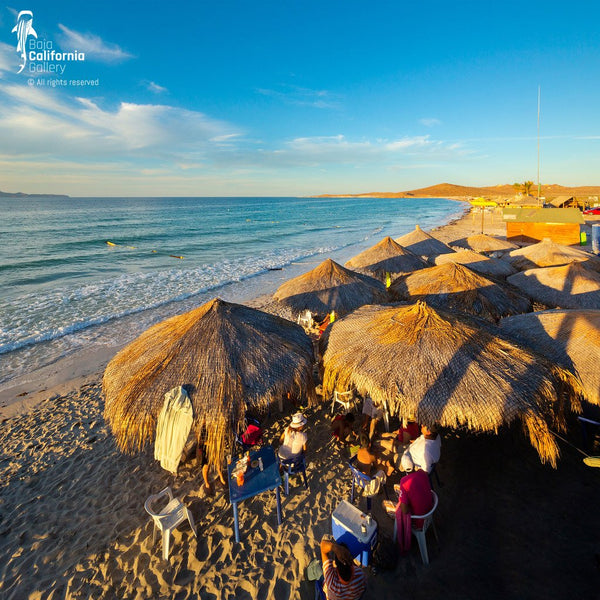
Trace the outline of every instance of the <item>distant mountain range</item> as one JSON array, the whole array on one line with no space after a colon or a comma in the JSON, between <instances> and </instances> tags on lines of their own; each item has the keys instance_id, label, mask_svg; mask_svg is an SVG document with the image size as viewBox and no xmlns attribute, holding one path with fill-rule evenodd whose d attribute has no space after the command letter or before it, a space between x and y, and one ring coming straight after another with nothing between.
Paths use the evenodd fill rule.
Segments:
<instances>
[{"instance_id":1,"label":"distant mountain range","mask_svg":"<svg viewBox=\"0 0 600 600\"><path fill-rule=\"evenodd\" d=\"M370 198L411 197L424 198L429 197L456 198L463 199L467 197L512 197L516 193L513 185L505 184L494 186L482 187L464 186L447 183L443 183L432 186L403 192L373 192L357 194L324 194L316 197L353 197L357 198L366 197ZM589 186L567 187L556 184L541 185L541 195L547 198L552 198L565 195L581 197L590 196L600 196L600 186ZM537 195L537 185L532 187L532 195Z\"/></svg>"},{"instance_id":2,"label":"distant mountain range","mask_svg":"<svg viewBox=\"0 0 600 600\"><path fill-rule=\"evenodd\" d=\"M13 193L0 191L0 197L9 198L38 198L42 197L57 198L69 198L69 195L45 194L28 194L20 192Z\"/></svg>"}]
</instances>

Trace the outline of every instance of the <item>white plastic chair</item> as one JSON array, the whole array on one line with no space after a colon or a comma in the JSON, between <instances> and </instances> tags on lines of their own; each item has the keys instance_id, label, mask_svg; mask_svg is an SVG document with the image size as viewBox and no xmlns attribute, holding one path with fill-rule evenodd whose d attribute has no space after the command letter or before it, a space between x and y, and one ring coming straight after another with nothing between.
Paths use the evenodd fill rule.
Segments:
<instances>
[{"instance_id":1,"label":"white plastic chair","mask_svg":"<svg viewBox=\"0 0 600 600\"><path fill-rule=\"evenodd\" d=\"M152 542L154 545L156 530L157 528L162 531L163 548L163 559L168 561L170 546L171 531L181 523L187 519L196 538L197 538L197 532L191 512L178 498L174 498L171 490L168 486L158 493L150 496L145 502L144 507L153 520L153 537ZM152 508L153 503L167 495L169 500L166 506L157 512Z\"/></svg>"},{"instance_id":2,"label":"white plastic chair","mask_svg":"<svg viewBox=\"0 0 600 600\"><path fill-rule=\"evenodd\" d=\"M344 408L346 412L351 411L354 407L355 403L354 392L353 390L348 390L350 391L342 392L334 391L331 407L331 414L333 414L335 410L336 404L341 404Z\"/></svg>"},{"instance_id":3,"label":"white plastic chair","mask_svg":"<svg viewBox=\"0 0 600 600\"><path fill-rule=\"evenodd\" d=\"M306 310L298 316L297 323L303 327L307 329L311 329L314 325L312 314L310 310Z\"/></svg>"},{"instance_id":4,"label":"white plastic chair","mask_svg":"<svg viewBox=\"0 0 600 600\"><path fill-rule=\"evenodd\" d=\"M416 529L413 524L411 528L412 534L416 537L418 542L422 560L425 565L429 565L428 553L426 539L426 532L430 525L432 525L436 540L439 544L439 541L433 520L433 515L438 505L438 495L432 490L433 501L434 501L432 509L426 515L411 515L411 522L423 519L423 525L421 529ZM394 526L393 539L397 540L397 524L394 518Z\"/></svg>"}]
</instances>

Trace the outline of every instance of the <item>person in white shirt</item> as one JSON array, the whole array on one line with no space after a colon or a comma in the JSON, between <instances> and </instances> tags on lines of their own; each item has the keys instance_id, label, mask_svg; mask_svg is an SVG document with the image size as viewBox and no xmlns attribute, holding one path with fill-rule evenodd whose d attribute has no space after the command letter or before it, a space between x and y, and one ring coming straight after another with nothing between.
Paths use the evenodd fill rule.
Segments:
<instances>
[{"instance_id":1,"label":"person in white shirt","mask_svg":"<svg viewBox=\"0 0 600 600\"><path fill-rule=\"evenodd\" d=\"M303 431L308 419L301 413L294 414L291 422L280 437L280 446L278 452L280 459L285 460L292 459L306 452L307 438L307 434Z\"/></svg>"},{"instance_id":2,"label":"person in white shirt","mask_svg":"<svg viewBox=\"0 0 600 600\"><path fill-rule=\"evenodd\" d=\"M441 453L441 437L437 431L437 427L433 425L429 427L426 425L421 425L421 431L422 435L412 442L402 456L406 456L411 461L415 468L419 468L429 473L432 471L433 465L439 461Z\"/></svg>"}]
</instances>

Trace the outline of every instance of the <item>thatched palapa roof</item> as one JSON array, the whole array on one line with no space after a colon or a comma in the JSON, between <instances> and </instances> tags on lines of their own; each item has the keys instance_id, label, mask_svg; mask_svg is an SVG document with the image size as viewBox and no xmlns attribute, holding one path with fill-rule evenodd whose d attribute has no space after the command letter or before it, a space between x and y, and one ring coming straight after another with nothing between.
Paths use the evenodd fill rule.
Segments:
<instances>
[{"instance_id":1,"label":"thatched palapa roof","mask_svg":"<svg viewBox=\"0 0 600 600\"><path fill-rule=\"evenodd\" d=\"M395 239L396 242L413 253L426 259L434 257L441 254L451 253L455 251L447 245L421 229L419 225L416 225L415 229L411 232Z\"/></svg>"},{"instance_id":2,"label":"thatched palapa roof","mask_svg":"<svg viewBox=\"0 0 600 600\"><path fill-rule=\"evenodd\" d=\"M401 246L388 236L375 245L352 258L344 264L346 267L356 271L370 275L379 279L385 281L387 272L393 278L400 274L409 272L428 267L427 263L423 259Z\"/></svg>"},{"instance_id":3,"label":"thatched palapa roof","mask_svg":"<svg viewBox=\"0 0 600 600\"><path fill-rule=\"evenodd\" d=\"M494 258L490 258L477 252L467 249L463 249L451 254L445 254L435 257L434 261L436 265L440 265L449 263L462 264L479 273L484 275L489 275L497 277L506 277L517 272L508 262Z\"/></svg>"},{"instance_id":4,"label":"thatched palapa roof","mask_svg":"<svg viewBox=\"0 0 600 600\"><path fill-rule=\"evenodd\" d=\"M510 276L507 281L518 288L531 299L550 307L581 309L595 309L600 308L600 273L586 268L579 261L570 264L561 266L531 269Z\"/></svg>"},{"instance_id":5,"label":"thatched palapa roof","mask_svg":"<svg viewBox=\"0 0 600 600\"><path fill-rule=\"evenodd\" d=\"M451 243L451 245L481 253L505 252L519 248L520 247L508 241L484 234L478 234L457 240Z\"/></svg>"},{"instance_id":6,"label":"thatched palapa roof","mask_svg":"<svg viewBox=\"0 0 600 600\"><path fill-rule=\"evenodd\" d=\"M502 260L506 260L512 264L517 270L524 270L539 267L557 266L569 264L575 262L585 262L586 267L600 272L600 259L578 248L560 244L554 242L549 238L544 238L541 242L512 251L502 257Z\"/></svg>"},{"instance_id":7,"label":"thatched palapa roof","mask_svg":"<svg viewBox=\"0 0 600 600\"><path fill-rule=\"evenodd\" d=\"M585 399L600 406L600 370L599 366L600 348L600 310L566 310L558 309L508 317L500 321L499 325L502 331L508 334L520 343L527 346L563 367L574 372L580 378Z\"/></svg>"},{"instance_id":8,"label":"thatched palapa roof","mask_svg":"<svg viewBox=\"0 0 600 600\"><path fill-rule=\"evenodd\" d=\"M319 314L335 311L339 316L344 315L362 305L384 301L386 297L384 285L379 281L371 277L349 270L328 258L317 267L303 275L294 278L281 285L272 297L281 304L290 307L297 315L306 310Z\"/></svg>"},{"instance_id":9,"label":"thatched palapa roof","mask_svg":"<svg viewBox=\"0 0 600 600\"><path fill-rule=\"evenodd\" d=\"M394 299L411 301L422 300L435 307L448 310L457 310L479 316L491 321L497 321L500 317L531 311L531 304L528 299L488 279L464 266L450 262L443 265L432 267L399 277L390 285L389 292Z\"/></svg>"},{"instance_id":10,"label":"thatched palapa roof","mask_svg":"<svg viewBox=\"0 0 600 600\"><path fill-rule=\"evenodd\" d=\"M474 431L497 431L500 426L520 419L542 461L555 465L560 452L548 424L563 428L567 398L572 399L573 408L580 409L575 393L578 384L571 374L531 351L523 349L496 335L497 329L481 320L436 310L420 302L412 305L366 306L335 322L325 333L321 341L324 367L323 391L326 396L337 390L355 388L361 394L369 394L379 406L388 406L391 414L400 416L415 413L419 422L450 427L465 426Z\"/></svg>"},{"instance_id":11,"label":"thatched palapa roof","mask_svg":"<svg viewBox=\"0 0 600 600\"><path fill-rule=\"evenodd\" d=\"M135 451L154 441L157 420L166 392L178 385L184 386L190 397L194 413L193 430L205 439L208 461L214 464L222 462L226 440L232 440L234 429L242 430L244 414L248 408L261 412L289 391L315 402L313 379L313 344L301 327L284 319L244 306L215 299L196 309L154 325L116 355L107 366L103 378L103 388L105 396L105 417L115 436L119 448L124 451Z\"/></svg>"}]
</instances>

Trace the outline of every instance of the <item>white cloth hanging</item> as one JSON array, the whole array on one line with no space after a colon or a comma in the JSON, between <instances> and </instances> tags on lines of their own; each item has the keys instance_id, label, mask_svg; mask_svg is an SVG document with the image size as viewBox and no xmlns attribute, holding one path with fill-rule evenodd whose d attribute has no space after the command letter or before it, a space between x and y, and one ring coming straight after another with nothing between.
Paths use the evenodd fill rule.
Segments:
<instances>
[{"instance_id":1,"label":"white cloth hanging","mask_svg":"<svg viewBox=\"0 0 600 600\"><path fill-rule=\"evenodd\" d=\"M164 469L172 473L176 474L183 450L189 435L193 420L193 410L191 402L187 393L183 387L178 386L166 393L164 402L158 418L154 452L154 458L159 461Z\"/></svg>"}]
</instances>

